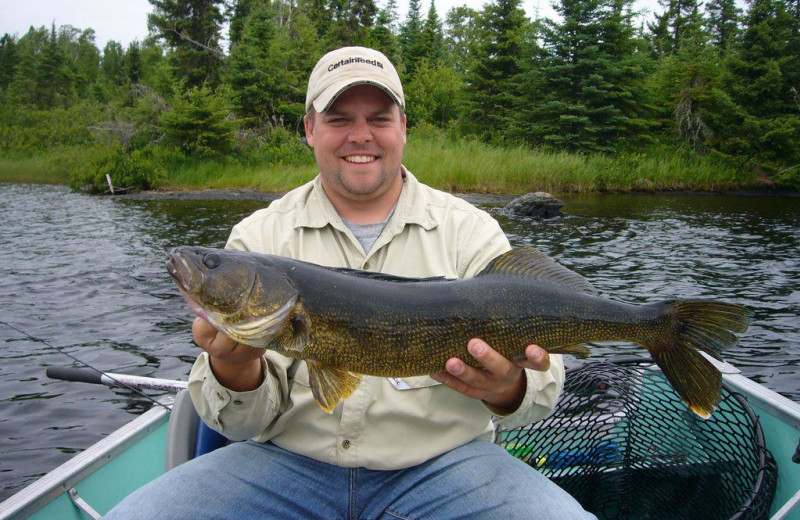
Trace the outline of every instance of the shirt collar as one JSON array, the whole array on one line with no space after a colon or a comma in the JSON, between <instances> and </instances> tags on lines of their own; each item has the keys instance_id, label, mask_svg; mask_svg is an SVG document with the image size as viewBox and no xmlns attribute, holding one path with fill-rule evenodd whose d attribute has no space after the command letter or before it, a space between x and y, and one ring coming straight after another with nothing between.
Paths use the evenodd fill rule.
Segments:
<instances>
[{"instance_id":1,"label":"shirt collar","mask_svg":"<svg viewBox=\"0 0 800 520\"><path fill-rule=\"evenodd\" d=\"M405 180L394 214L387 225L392 226L397 231L401 230L406 224L416 224L427 230L432 229L438 225L430 216L428 210L428 195L413 174L401 165L402 172ZM329 224L335 228L343 230L345 226L323 189L319 173L314 180L309 195L297 215L297 225L301 227L316 228L322 228Z\"/></svg>"}]
</instances>

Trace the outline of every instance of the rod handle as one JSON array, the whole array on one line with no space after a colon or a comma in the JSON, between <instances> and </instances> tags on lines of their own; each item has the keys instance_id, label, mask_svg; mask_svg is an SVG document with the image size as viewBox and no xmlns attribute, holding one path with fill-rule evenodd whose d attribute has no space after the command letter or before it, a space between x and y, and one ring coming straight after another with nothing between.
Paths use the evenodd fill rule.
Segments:
<instances>
[{"instance_id":1,"label":"rod handle","mask_svg":"<svg viewBox=\"0 0 800 520\"><path fill-rule=\"evenodd\" d=\"M69 367L62 367L54 366L46 368L46 374L48 378L68 381L81 382L96 384L103 384L101 378L101 374L94 370L88 369Z\"/></svg>"}]
</instances>

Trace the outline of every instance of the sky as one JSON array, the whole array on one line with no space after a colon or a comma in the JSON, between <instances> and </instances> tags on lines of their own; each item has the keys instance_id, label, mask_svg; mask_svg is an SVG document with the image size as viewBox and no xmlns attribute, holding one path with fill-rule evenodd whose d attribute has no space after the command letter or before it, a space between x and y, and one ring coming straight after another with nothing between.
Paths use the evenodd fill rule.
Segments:
<instances>
[{"instance_id":1,"label":"sky","mask_svg":"<svg viewBox=\"0 0 800 520\"><path fill-rule=\"evenodd\" d=\"M134 40L143 40L147 35L147 14L151 11L152 7L147 0L0 0L0 35L7 33L21 37L27 32L30 26L38 27L43 26L49 27L54 21L56 26L69 25L82 30L90 28L95 29L95 44L101 50L109 40L115 40L125 47ZM452 7L464 5L480 10L487 0L435 0L436 9L442 19ZM534 18L537 8L541 17L553 17L554 13L550 5L551 0L523 0L523 6L530 17ZM637 0L636 8L649 12L660 11L657 0ZM405 17L408 0L397 0L398 12L401 22ZM430 0L421 0L423 12L427 12ZM378 0L378 5L385 5L385 1Z\"/></svg>"}]
</instances>

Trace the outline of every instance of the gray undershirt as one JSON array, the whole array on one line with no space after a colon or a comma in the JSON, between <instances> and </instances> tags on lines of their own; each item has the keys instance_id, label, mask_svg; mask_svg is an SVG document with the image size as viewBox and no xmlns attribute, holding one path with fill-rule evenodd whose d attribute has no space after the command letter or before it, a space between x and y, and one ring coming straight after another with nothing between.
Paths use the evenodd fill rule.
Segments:
<instances>
[{"instance_id":1,"label":"gray undershirt","mask_svg":"<svg viewBox=\"0 0 800 520\"><path fill-rule=\"evenodd\" d=\"M394 207L386 219L382 222L360 225L362 224L356 224L343 218L342 220L347 227L349 228L361 245L365 253L368 254L377 239L380 235L386 224L393 214L394 212Z\"/></svg>"}]
</instances>

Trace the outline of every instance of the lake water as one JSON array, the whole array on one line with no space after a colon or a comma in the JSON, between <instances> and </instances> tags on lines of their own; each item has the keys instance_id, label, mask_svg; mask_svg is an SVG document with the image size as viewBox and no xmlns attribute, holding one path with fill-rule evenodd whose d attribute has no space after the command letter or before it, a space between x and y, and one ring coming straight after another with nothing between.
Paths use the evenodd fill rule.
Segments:
<instances>
[{"instance_id":1,"label":"lake water","mask_svg":"<svg viewBox=\"0 0 800 520\"><path fill-rule=\"evenodd\" d=\"M101 370L184 380L199 350L191 344L191 314L164 269L165 253L174 246L190 244L222 247L233 223L268 203L262 200L146 199L95 197L76 194L61 186L0 184L0 267L0 320L48 343L37 342L0 323L0 501L149 408L151 403L126 391L46 379L46 367L74 365L66 352ZM754 322L739 344L724 356L747 376L792 399L800 402L800 199L785 197L680 195L566 196L565 217L544 221L509 218L499 210L499 197L466 197L494 213L515 246L532 245L587 277L606 296L636 304L679 297L714 297L744 304L755 310ZM600 356L640 353L634 346L602 347Z\"/></svg>"}]
</instances>

